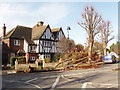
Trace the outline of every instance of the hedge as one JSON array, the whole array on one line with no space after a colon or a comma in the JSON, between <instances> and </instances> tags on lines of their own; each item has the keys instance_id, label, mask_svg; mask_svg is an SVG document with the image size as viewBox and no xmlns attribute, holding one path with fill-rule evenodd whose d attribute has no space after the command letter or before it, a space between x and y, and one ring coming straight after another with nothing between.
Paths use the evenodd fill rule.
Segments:
<instances>
[{"instance_id":1,"label":"hedge","mask_svg":"<svg viewBox=\"0 0 120 90\"><path fill-rule=\"evenodd\" d=\"M19 56L21 57L12 57L10 58L10 62L11 66L14 66L15 64L16 59L18 62L19 63L23 63L21 64L26 63L26 61L25 57Z\"/></svg>"},{"instance_id":2,"label":"hedge","mask_svg":"<svg viewBox=\"0 0 120 90\"><path fill-rule=\"evenodd\" d=\"M11 67L12 66L16 65L15 64L15 60L16 62L17 57L11 57L10 60Z\"/></svg>"},{"instance_id":3,"label":"hedge","mask_svg":"<svg viewBox=\"0 0 120 90\"><path fill-rule=\"evenodd\" d=\"M50 63L50 58L45 58L44 61L45 59L45 63Z\"/></svg>"},{"instance_id":4,"label":"hedge","mask_svg":"<svg viewBox=\"0 0 120 90\"><path fill-rule=\"evenodd\" d=\"M18 63L22 64L26 63L26 58L21 56L16 58L18 58Z\"/></svg>"},{"instance_id":5,"label":"hedge","mask_svg":"<svg viewBox=\"0 0 120 90\"><path fill-rule=\"evenodd\" d=\"M52 62L56 62L61 58L63 57L63 54L59 53L56 53L52 59Z\"/></svg>"}]
</instances>

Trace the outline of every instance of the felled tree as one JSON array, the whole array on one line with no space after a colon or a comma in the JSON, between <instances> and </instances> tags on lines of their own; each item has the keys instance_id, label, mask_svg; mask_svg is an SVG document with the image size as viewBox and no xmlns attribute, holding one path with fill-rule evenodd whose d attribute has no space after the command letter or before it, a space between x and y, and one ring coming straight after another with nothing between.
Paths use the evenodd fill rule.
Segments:
<instances>
[{"instance_id":1,"label":"felled tree","mask_svg":"<svg viewBox=\"0 0 120 90\"><path fill-rule=\"evenodd\" d=\"M81 44L77 44L76 46L75 44L75 48L79 51L82 51L84 48L85 47Z\"/></svg>"},{"instance_id":2,"label":"felled tree","mask_svg":"<svg viewBox=\"0 0 120 90\"><path fill-rule=\"evenodd\" d=\"M109 42L110 41L115 38L112 36L111 38L111 33L114 31L111 31L111 25L110 21L102 21L102 22L99 27L100 31L101 29L101 34L100 38L102 41L104 51L104 55L106 55L107 45Z\"/></svg>"},{"instance_id":3,"label":"felled tree","mask_svg":"<svg viewBox=\"0 0 120 90\"><path fill-rule=\"evenodd\" d=\"M92 6L88 7L89 6L85 7L84 12L82 15L82 17L84 21L82 22L77 23L81 26L81 27L85 29L88 35L88 43L89 47L88 52L89 62L91 62L92 58L91 56L92 52L93 45L94 41L94 38L100 31L98 28L99 25L102 20L102 18L95 10Z\"/></svg>"}]
</instances>

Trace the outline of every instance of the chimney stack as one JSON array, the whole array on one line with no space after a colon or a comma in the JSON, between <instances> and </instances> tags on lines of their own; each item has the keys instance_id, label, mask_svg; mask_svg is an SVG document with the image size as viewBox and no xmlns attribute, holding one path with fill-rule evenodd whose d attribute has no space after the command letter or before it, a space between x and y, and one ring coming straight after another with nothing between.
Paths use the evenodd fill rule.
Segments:
<instances>
[{"instance_id":1,"label":"chimney stack","mask_svg":"<svg viewBox=\"0 0 120 90\"><path fill-rule=\"evenodd\" d=\"M3 29L3 36L2 37L4 38L6 34L6 28L5 23L2 29Z\"/></svg>"},{"instance_id":2,"label":"chimney stack","mask_svg":"<svg viewBox=\"0 0 120 90\"><path fill-rule=\"evenodd\" d=\"M43 26L44 22L43 21L39 21L38 24L39 26Z\"/></svg>"}]
</instances>

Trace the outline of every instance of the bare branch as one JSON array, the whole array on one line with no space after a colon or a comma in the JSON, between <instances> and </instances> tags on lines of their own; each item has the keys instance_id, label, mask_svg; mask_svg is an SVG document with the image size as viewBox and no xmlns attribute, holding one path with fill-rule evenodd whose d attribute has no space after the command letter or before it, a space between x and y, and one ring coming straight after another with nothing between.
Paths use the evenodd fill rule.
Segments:
<instances>
[{"instance_id":1,"label":"bare branch","mask_svg":"<svg viewBox=\"0 0 120 90\"><path fill-rule=\"evenodd\" d=\"M88 32L88 31L87 27L82 26L78 21L78 24Z\"/></svg>"},{"instance_id":2,"label":"bare branch","mask_svg":"<svg viewBox=\"0 0 120 90\"><path fill-rule=\"evenodd\" d=\"M107 43L112 40L114 39L114 35L113 37L109 39Z\"/></svg>"},{"instance_id":3,"label":"bare branch","mask_svg":"<svg viewBox=\"0 0 120 90\"><path fill-rule=\"evenodd\" d=\"M98 28L101 21L102 21L102 17L99 15L98 14L92 6L88 7L88 6L84 9L84 13L82 15L83 20L84 18L84 22L80 23L78 23L82 28L86 30L87 33L89 38L88 39L89 47L88 54L90 58L91 56L91 54L94 41L94 38L100 31Z\"/></svg>"}]
</instances>

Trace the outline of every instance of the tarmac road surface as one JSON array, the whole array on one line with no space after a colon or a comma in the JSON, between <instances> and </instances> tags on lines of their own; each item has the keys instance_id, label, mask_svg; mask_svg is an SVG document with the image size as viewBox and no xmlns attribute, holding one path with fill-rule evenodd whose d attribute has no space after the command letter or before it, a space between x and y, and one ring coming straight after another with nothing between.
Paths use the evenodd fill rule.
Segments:
<instances>
[{"instance_id":1,"label":"tarmac road surface","mask_svg":"<svg viewBox=\"0 0 120 90\"><path fill-rule=\"evenodd\" d=\"M81 70L63 71L57 71L41 72L25 73L21 73L5 75L2 76L2 87L3 89L8 88L12 90L18 88L22 89L26 89L28 88L32 90L33 90L34 87L35 90L37 89L42 90L46 89L51 90L58 89L56 88L61 89L66 88L66 90L70 89L73 90L73 88L75 89L82 90L86 90L84 89L88 88L87 90L91 88L92 88L91 90L94 88L98 90L99 87L99 90L103 90L109 88L113 88L110 90L118 90L119 83L118 82L118 71L113 70L117 68L118 68L118 63L116 64L106 64L102 66L100 67L102 68L92 69Z\"/></svg>"}]
</instances>

